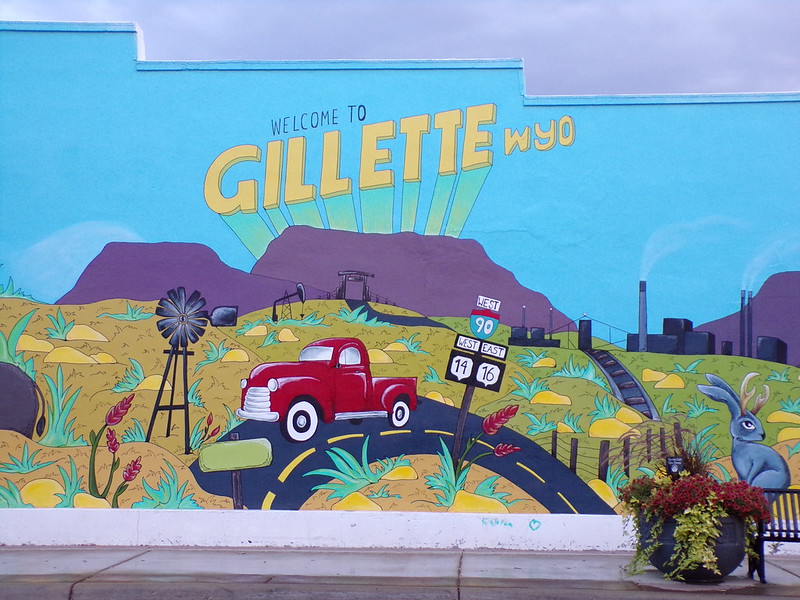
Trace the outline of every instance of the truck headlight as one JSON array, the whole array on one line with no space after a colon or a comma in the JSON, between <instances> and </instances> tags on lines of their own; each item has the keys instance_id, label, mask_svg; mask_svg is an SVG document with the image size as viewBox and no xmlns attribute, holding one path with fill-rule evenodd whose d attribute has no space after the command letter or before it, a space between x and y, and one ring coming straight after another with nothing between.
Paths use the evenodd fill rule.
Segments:
<instances>
[{"instance_id":1,"label":"truck headlight","mask_svg":"<svg viewBox=\"0 0 800 600\"><path fill-rule=\"evenodd\" d=\"M248 383L248 380L246 379L241 379L240 385L242 389L245 389Z\"/></svg>"},{"instance_id":2,"label":"truck headlight","mask_svg":"<svg viewBox=\"0 0 800 600\"><path fill-rule=\"evenodd\" d=\"M278 388L278 380L274 378L270 378L267 383L267 387L270 392L275 392Z\"/></svg>"}]
</instances>

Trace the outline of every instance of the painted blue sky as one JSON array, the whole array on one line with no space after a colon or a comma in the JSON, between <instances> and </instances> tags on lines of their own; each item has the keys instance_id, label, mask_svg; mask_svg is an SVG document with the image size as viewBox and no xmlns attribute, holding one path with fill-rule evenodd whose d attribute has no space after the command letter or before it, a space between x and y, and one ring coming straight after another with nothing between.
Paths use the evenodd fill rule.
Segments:
<instances>
[{"instance_id":1,"label":"painted blue sky","mask_svg":"<svg viewBox=\"0 0 800 600\"><path fill-rule=\"evenodd\" d=\"M680 105L630 120L624 111L652 111L647 102L638 108L598 108L592 100L548 101L538 95L789 91L800 88L797 35L788 35L798 16L795 4L775 2L773 14L752 3L727 3L724 12L713 3L665 3L674 10L641 8L646 3L616 2L525 3L545 10L522 9L520 3L470 3L438 3L422 18L392 2L375 12L358 2L318 3L188 3L34 2L0 2L0 19L136 20L148 60L371 58L447 58L522 56L527 93L538 96L525 107L513 81L475 78L496 92L441 96L416 103L405 98L390 103L379 93L361 96L373 122L493 101L499 105L495 139L500 141L503 127L518 127L570 114L576 121L576 144L549 153L503 156L495 142L496 160L462 236L478 239L497 263L513 271L522 284L546 294L559 309L576 319L584 313L627 330L635 328L636 282L643 277L649 280L651 323L680 315L698 323L736 311L740 287L757 288L771 272L800 269L800 243L795 241L800 185L796 158L799 154L797 104L767 104L736 117L737 105L694 110L684 119ZM1 185L3 211L0 280L13 275L15 284L44 300L54 300L68 290L84 267L108 241L199 241L213 247L228 264L247 270L254 260L216 214L197 204L197 184L214 153L234 143L251 143L254 124L291 110L285 104L254 106L248 115L236 117L176 162L182 136L198 136L184 124L169 125L172 107L161 103L151 117L96 133L82 131L80 115L65 116L73 130L115 150L104 159L112 180L97 179L95 168L69 169L63 157L47 153L70 151L69 145L47 147L47 122L37 122L41 143L29 160L50 159L40 178L14 178L17 171L7 166ZM138 140L165 124L162 162L152 161L146 177L125 156L144 156ZM346 105L346 94L339 91L317 102ZM50 125L63 129L64 115L55 115ZM131 112L138 109L130 97L119 99ZM97 160L77 147L74 157ZM110 195L101 202L86 199Z\"/></svg>"}]
</instances>

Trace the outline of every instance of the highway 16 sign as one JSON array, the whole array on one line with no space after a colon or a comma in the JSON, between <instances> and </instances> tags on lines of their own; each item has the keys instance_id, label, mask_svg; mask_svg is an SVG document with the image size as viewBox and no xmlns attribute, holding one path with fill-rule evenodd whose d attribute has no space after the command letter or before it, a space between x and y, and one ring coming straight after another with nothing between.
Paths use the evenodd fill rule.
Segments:
<instances>
[{"instance_id":1,"label":"highway 16 sign","mask_svg":"<svg viewBox=\"0 0 800 600\"><path fill-rule=\"evenodd\" d=\"M506 357L507 347L501 345L483 341L466 336L458 335L455 344L455 348L451 352L445 378L452 381L457 381L466 385L482 388L497 392L500 388L505 368L505 363L501 361Z\"/></svg>"}]
</instances>

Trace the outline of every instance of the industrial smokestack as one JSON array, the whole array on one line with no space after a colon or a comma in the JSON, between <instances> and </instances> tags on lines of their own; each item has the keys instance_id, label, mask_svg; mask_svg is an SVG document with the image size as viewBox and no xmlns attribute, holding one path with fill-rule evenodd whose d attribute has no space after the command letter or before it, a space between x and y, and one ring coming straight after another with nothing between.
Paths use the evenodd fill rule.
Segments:
<instances>
[{"instance_id":1,"label":"industrial smokestack","mask_svg":"<svg viewBox=\"0 0 800 600\"><path fill-rule=\"evenodd\" d=\"M639 308L638 331L638 351L643 352L647 351L647 313L646 290L646 281L639 281Z\"/></svg>"},{"instance_id":2,"label":"industrial smokestack","mask_svg":"<svg viewBox=\"0 0 800 600\"><path fill-rule=\"evenodd\" d=\"M746 290L741 290L739 321L739 355L743 357L747 355L745 346L746 342Z\"/></svg>"},{"instance_id":3,"label":"industrial smokestack","mask_svg":"<svg viewBox=\"0 0 800 600\"><path fill-rule=\"evenodd\" d=\"M747 312L747 356L752 358L753 354L752 350L753 348L753 295L752 291L748 291Z\"/></svg>"}]
</instances>

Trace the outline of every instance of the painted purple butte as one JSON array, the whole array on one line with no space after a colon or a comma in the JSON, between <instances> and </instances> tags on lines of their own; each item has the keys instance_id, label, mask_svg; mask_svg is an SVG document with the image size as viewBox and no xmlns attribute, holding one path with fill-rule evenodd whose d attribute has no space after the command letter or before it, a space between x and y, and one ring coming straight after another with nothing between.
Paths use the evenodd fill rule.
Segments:
<instances>
[{"instance_id":1,"label":"painted purple butte","mask_svg":"<svg viewBox=\"0 0 800 600\"><path fill-rule=\"evenodd\" d=\"M790 271L770 276L753 297L753 356L755 356L757 336L777 337L787 343L787 359L789 364L797 365L800 361L800 272ZM695 327L699 331L708 331L715 334L718 349L722 340L732 341L734 354L739 354L740 336L740 313L738 311L730 315Z\"/></svg>"},{"instance_id":2,"label":"painted purple butte","mask_svg":"<svg viewBox=\"0 0 800 600\"><path fill-rule=\"evenodd\" d=\"M346 270L362 271L374 274L367 282L372 292L396 305L430 316L467 316L475 308L478 294L501 300L501 322L514 326L522 325L522 306L526 305L526 326L549 328L551 303L544 295L523 287L508 270L491 261L481 245L474 240L440 236L425 236L414 233L364 234L335 230L316 229L306 226L294 226L287 229L270 244L265 254L252 269L252 273L281 278L296 278L317 288L335 291L341 280L337 273ZM554 330L567 327L571 320L555 308L552 313ZM359 289L348 287L347 297L357 299Z\"/></svg>"},{"instance_id":3,"label":"painted purple butte","mask_svg":"<svg viewBox=\"0 0 800 600\"><path fill-rule=\"evenodd\" d=\"M259 309L268 308L287 292L295 293L298 279L284 280L252 274L227 266L213 250L202 244L165 242L157 243L138 243L114 242L106 245L99 255L88 265L72 289L58 300L57 304L86 304L107 299L125 299L141 301L154 301L166 296L168 290L182 286L189 293L198 289L206 300L206 308L210 310L217 306L238 306L240 316ZM308 297L315 298L325 293L312 287L307 289Z\"/></svg>"}]
</instances>

